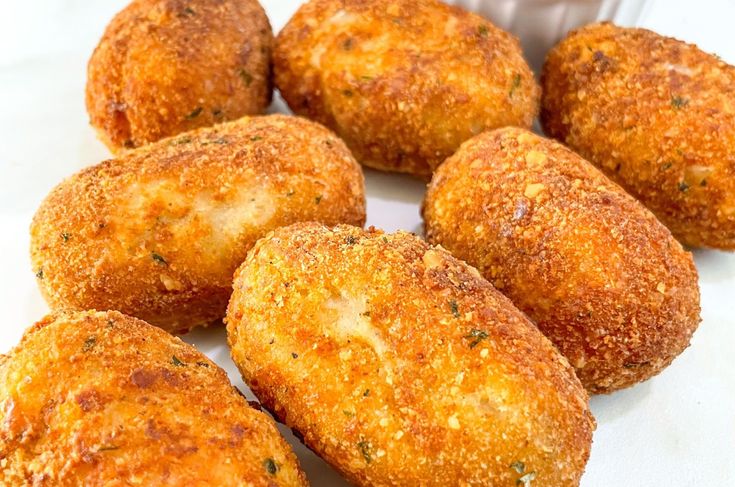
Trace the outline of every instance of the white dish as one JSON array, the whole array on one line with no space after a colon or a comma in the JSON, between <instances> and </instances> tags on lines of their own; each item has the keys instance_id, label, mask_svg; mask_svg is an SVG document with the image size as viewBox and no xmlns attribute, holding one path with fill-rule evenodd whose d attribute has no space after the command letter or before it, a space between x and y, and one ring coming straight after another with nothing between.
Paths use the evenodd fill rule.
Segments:
<instances>
[{"instance_id":1,"label":"white dish","mask_svg":"<svg viewBox=\"0 0 735 487\"><path fill-rule=\"evenodd\" d=\"M43 316L47 309L38 292L28 258L28 225L37 206L48 191L64 177L81 168L110 157L89 126L83 102L86 62L106 23L127 1L83 2L76 0L48 0L39 8L39 2L9 2L4 9L0 27L0 145L0 259L3 278L0 282L0 308L3 312L3 325L0 329L0 353L15 345L24 329ZM688 350L657 378L613 395L592 398L592 408L598 422L591 458L581 486L585 487L664 485L672 487L735 485L735 413L735 355L731 351L735 338L735 302L731 296L735 285L735 255L703 250L695 253L702 292L703 321ZM735 64L735 44L731 39L731 19L735 17L735 5L725 0L713 0L721 8L714 14L705 1L694 10L686 0L655 1L641 21L666 34L701 43L704 48ZM389 230L422 231L417 207L423 195L423 184L410 178L366 171L368 191L368 223ZM198 330L185 337L226 369L235 385L246 390L230 358L222 329ZM335 472L288 434L314 487L347 485ZM274 29L279 30L300 3L292 0L265 1Z\"/></svg>"}]
</instances>

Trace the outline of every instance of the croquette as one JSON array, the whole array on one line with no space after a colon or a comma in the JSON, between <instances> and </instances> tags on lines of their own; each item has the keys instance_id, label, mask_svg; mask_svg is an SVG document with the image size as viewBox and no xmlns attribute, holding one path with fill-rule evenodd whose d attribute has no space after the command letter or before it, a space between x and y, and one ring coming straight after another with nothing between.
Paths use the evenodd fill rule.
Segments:
<instances>
[{"instance_id":1,"label":"croquette","mask_svg":"<svg viewBox=\"0 0 735 487\"><path fill-rule=\"evenodd\" d=\"M589 454L594 421L588 407L588 397L568 362L520 311L468 265L408 233L389 234L342 225L331 229L312 222L280 228L258 242L238 271L227 316L228 339L234 360L253 391L273 414L303 437L303 441L357 486L490 486L543 485L560 487L578 485Z\"/></svg>"},{"instance_id":2,"label":"croquette","mask_svg":"<svg viewBox=\"0 0 735 487\"><path fill-rule=\"evenodd\" d=\"M267 415L250 407L228 380L226 373L193 347L149 324L116 312L62 312L48 316L27 330L18 346L0 359L0 484L44 486L188 486L233 485L267 487L308 485L292 451Z\"/></svg>"},{"instance_id":3,"label":"croquette","mask_svg":"<svg viewBox=\"0 0 735 487\"><path fill-rule=\"evenodd\" d=\"M274 66L276 85L292 110L326 125L344 139L360 163L373 168L411 174L425 178L466 139L486 129L512 125L529 128L538 111L539 89L532 72L523 58L518 40L477 15L435 0L311 0L302 6L277 37L274 53Z\"/></svg>"},{"instance_id":4,"label":"croquette","mask_svg":"<svg viewBox=\"0 0 735 487\"><path fill-rule=\"evenodd\" d=\"M189 130L263 112L270 102L272 94L271 65L273 38L271 27L263 9L257 0L134 0L111 21L89 61L86 95L86 103L91 123L97 130L101 140L114 152L142 145Z\"/></svg>"},{"instance_id":5,"label":"croquette","mask_svg":"<svg viewBox=\"0 0 735 487\"><path fill-rule=\"evenodd\" d=\"M654 215L587 161L556 142L521 129L509 128L488 132L469 140L435 172L422 208L428 241L440 245L478 269L494 286L512 300L567 357L585 387L592 393L607 393L645 380L658 373L686 348L699 322L699 291L693 259Z\"/></svg>"},{"instance_id":6,"label":"croquette","mask_svg":"<svg viewBox=\"0 0 735 487\"><path fill-rule=\"evenodd\" d=\"M622 28L603 22L574 31L549 53L543 72L542 124L547 134L558 139L600 168L652 211L683 244L692 247L707 247L735 250L735 68L692 45L642 29Z\"/></svg>"},{"instance_id":7,"label":"croquette","mask_svg":"<svg viewBox=\"0 0 735 487\"><path fill-rule=\"evenodd\" d=\"M52 190L38 210L31 225L31 260L38 284L49 305L55 309L115 309L173 332L184 332L197 325L204 325L223 318L232 288L232 276L256 240L277 227L300 221L318 221L332 225L342 222L362 226L365 220L364 182L361 169L341 140L328 130L308 120L279 115L243 119L189 132L131 151L76 174Z\"/></svg>"}]
</instances>

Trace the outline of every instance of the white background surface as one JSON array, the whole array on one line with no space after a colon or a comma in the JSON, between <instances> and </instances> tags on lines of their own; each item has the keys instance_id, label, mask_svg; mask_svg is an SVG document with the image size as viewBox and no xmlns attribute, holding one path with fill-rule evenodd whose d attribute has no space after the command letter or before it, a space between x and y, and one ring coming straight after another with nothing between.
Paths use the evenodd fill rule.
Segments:
<instances>
[{"instance_id":1,"label":"white background surface","mask_svg":"<svg viewBox=\"0 0 735 487\"><path fill-rule=\"evenodd\" d=\"M0 353L11 349L25 328L44 315L47 309L38 292L28 258L28 227L34 211L47 192L64 177L110 156L88 125L83 96L87 61L107 22L126 2L122 0L4 0L0 24L0 246L0 307L3 317L0 327ZM731 290L735 289L735 256L712 251L696 251L695 258L700 274L703 320L690 348L657 378L613 395L592 398L592 408L598 422L592 454L582 486L735 486L735 307ZM693 42L735 64L735 0L656 0L651 2L638 24ZM422 231L417 207L423 192L423 184L405 177L390 176L368 171L368 223L389 230ZM245 388L229 358L222 329L197 331L186 337L228 370L235 385ZM316 486L345 485L334 472L289 435L311 482ZM298 5L298 0L264 1L274 29L278 31Z\"/></svg>"}]
</instances>

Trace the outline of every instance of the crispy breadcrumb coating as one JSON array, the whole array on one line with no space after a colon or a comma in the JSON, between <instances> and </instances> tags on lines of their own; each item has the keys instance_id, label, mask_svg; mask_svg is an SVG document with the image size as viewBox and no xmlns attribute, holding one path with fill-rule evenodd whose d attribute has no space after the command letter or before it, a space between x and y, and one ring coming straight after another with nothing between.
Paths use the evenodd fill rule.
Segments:
<instances>
[{"instance_id":1,"label":"crispy breadcrumb coating","mask_svg":"<svg viewBox=\"0 0 735 487\"><path fill-rule=\"evenodd\" d=\"M529 127L538 111L539 88L515 38L479 16L434 0L312 0L302 6L277 37L274 58L276 84L293 111L323 123L342 137L360 162L369 167L426 177L465 140L486 129L511 125Z\"/></svg>"},{"instance_id":2,"label":"crispy breadcrumb coating","mask_svg":"<svg viewBox=\"0 0 735 487\"><path fill-rule=\"evenodd\" d=\"M681 242L688 246L735 249L735 68L689 44L642 29L623 28L605 23L588 26L573 32L549 53L543 72L544 98L541 118L546 133L560 140L596 165L656 214Z\"/></svg>"},{"instance_id":3,"label":"crispy breadcrumb coating","mask_svg":"<svg viewBox=\"0 0 735 487\"><path fill-rule=\"evenodd\" d=\"M424 202L423 211L428 241L442 246L474 266L530 318L570 361L585 387L592 393L606 393L643 381L658 373L686 348L700 320L697 274L690 252L686 252L654 215L590 164L560 144L520 129L509 128L488 132L470 140L435 173Z\"/></svg>"},{"instance_id":4,"label":"crispy breadcrumb coating","mask_svg":"<svg viewBox=\"0 0 735 487\"><path fill-rule=\"evenodd\" d=\"M342 141L325 128L304 119L279 115L249 118L182 134L135 150L85 170L64 181L49 194L36 213L31 228L31 258L39 286L52 309L114 309L142 319L167 330L180 332L223 318L231 291L232 275L256 240L277 227L300 221L319 221L332 225L343 222L363 226L365 219L364 183L361 170Z\"/></svg>"},{"instance_id":5,"label":"crispy breadcrumb coating","mask_svg":"<svg viewBox=\"0 0 735 487\"><path fill-rule=\"evenodd\" d=\"M112 19L89 62L86 101L91 124L96 128L101 139L112 151L139 146L192 129L263 112L270 102L272 93L271 73L272 31L264 10L257 0L135 0Z\"/></svg>"},{"instance_id":6,"label":"crispy breadcrumb coating","mask_svg":"<svg viewBox=\"0 0 735 487\"><path fill-rule=\"evenodd\" d=\"M588 457L594 425L586 394L568 363L530 321L471 267L409 233L388 234L342 225L332 229L313 223L282 227L258 242L237 273L227 318L228 338L234 359L250 387L273 413L302 436L305 443L357 486L530 485L577 486Z\"/></svg>"},{"instance_id":7,"label":"crispy breadcrumb coating","mask_svg":"<svg viewBox=\"0 0 735 487\"><path fill-rule=\"evenodd\" d=\"M27 330L19 345L6 356L0 355L0 485L79 486L179 485L183 486L242 485L265 487L307 485L296 458L270 418L252 408L229 382L226 373L195 348L142 321L114 312L53 313Z\"/></svg>"}]
</instances>

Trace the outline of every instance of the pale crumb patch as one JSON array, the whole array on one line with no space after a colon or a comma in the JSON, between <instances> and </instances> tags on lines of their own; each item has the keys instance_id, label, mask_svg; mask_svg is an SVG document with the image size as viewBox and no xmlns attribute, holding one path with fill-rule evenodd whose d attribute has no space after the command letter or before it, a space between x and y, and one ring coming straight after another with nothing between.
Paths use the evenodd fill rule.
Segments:
<instances>
[{"instance_id":1,"label":"pale crumb patch","mask_svg":"<svg viewBox=\"0 0 735 487\"><path fill-rule=\"evenodd\" d=\"M394 434L394 439L399 440L404 436L404 433L401 429Z\"/></svg>"},{"instance_id":2,"label":"pale crumb patch","mask_svg":"<svg viewBox=\"0 0 735 487\"><path fill-rule=\"evenodd\" d=\"M389 422L390 421L386 418L381 418L379 422L379 424L381 427L385 427L388 426Z\"/></svg>"},{"instance_id":3,"label":"pale crumb patch","mask_svg":"<svg viewBox=\"0 0 735 487\"><path fill-rule=\"evenodd\" d=\"M545 189L545 185L542 183L533 183L527 185L524 192L524 196L528 198L534 198Z\"/></svg>"},{"instance_id":4,"label":"pale crumb patch","mask_svg":"<svg viewBox=\"0 0 735 487\"><path fill-rule=\"evenodd\" d=\"M352 356L352 351L348 349L349 350L343 350L339 352L339 358L344 361L349 360Z\"/></svg>"},{"instance_id":5,"label":"pale crumb patch","mask_svg":"<svg viewBox=\"0 0 735 487\"><path fill-rule=\"evenodd\" d=\"M161 274L159 278L167 291L179 291L184 289L184 285L180 281L173 278L167 275Z\"/></svg>"},{"instance_id":6,"label":"pale crumb patch","mask_svg":"<svg viewBox=\"0 0 735 487\"><path fill-rule=\"evenodd\" d=\"M485 358L489 355L489 351L487 348L483 348L480 352L480 357Z\"/></svg>"},{"instance_id":7,"label":"pale crumb patch","mask_svg":"<svg viewBox=\"0 0 735 487\"><path fill-rule=\"evenodd\" d=\"M526 154L525 159L526 162L531 165L538 165L542 164L546 162L547 158L546 154L542 152L534 150L531 150Z\"/></svg>"},{"instance_id":8,"label":"pale crumb patch","mask_svg":"<svg viewBox=\"0 0 735 487\"><path fill-rule=\"evenodd\" d=\"M534 141L534 136L530 133L523 132L525 133L521 133L517 138L517 141L522 144L526 144L531 143Z\"/></svg>"},{"instance_id":9,"label":"pale crumb patch","mask_svg":"<svg viewBox=\"0 0 735 487\"><path fill-rule=\"evenodd\" d=\"M448 426L452 429L456 430L460 429L460 424L456 414L454 414L448 418Z\"/></svg>"},{"instance_id":10,"label":"pale crumb patch","mask_svg":"<svg viewBox=\"0 0 735 487\"><path fill-rule=\"evenodd\" d=\"M422 260L424 264L427 269L442 267L443 261L444 259L440 253L432 249L430 249L424 253Z\"/></svg>"},{"instance_id":11,"label":"pale crumb patch","mask_svg":"<svg viewBox=\"0 0 735 487\"><path fill-rule=\"evenodd\" d=\"M661 282L659 282L656 288L659 293L664 294L665 294L666 290L666 286L665 283Z\"/></svg>"}]
</instances>

